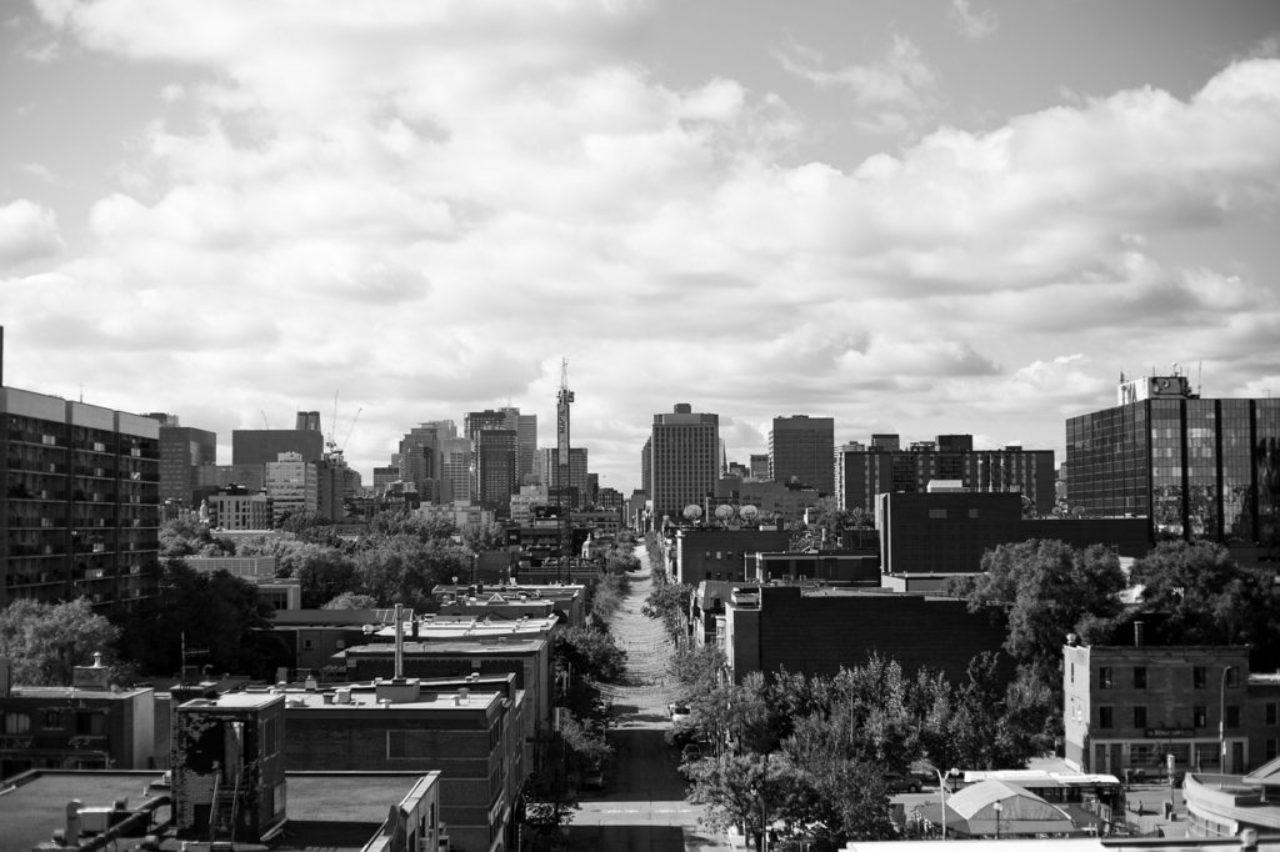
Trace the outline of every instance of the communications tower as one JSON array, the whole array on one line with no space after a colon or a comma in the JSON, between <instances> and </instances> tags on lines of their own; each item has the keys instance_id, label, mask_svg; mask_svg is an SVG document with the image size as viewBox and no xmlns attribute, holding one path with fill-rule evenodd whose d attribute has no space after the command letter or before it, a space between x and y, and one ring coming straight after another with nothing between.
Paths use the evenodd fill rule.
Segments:
<instances>
[{"instance_id":1,"label":"communications tower","mask_svg":"<svg viewBox=\"0 0 1280 852\"><path fill-rule=\"evenodd\" d=\"M567 381L567 359L562 358L561 383L557 396L557 504L559 512L560 546L561 565L568 569L573 550L573 528L571 520L571 501L568 494L570 478L570 407L574 400L574 393L569 389Z\"/></svg>"}]
</instances>

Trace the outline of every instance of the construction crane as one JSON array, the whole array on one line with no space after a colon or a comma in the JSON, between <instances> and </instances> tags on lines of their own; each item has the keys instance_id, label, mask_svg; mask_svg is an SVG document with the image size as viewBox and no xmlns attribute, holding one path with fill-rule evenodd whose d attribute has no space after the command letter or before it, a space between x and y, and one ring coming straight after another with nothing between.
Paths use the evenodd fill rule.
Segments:
<instances>
[{"instance_id":1,"label":"construction crane","mask_svg":"<svg viewBox=\"0 0 1280 852\"><path fill-rule=\"evenodd\" d=\"M568 388L567 375L567 359L562 359L561 382L557 397L557 485L560 533L560 562L568 575L571 555L573 551L573 528L571 520L571 508L569 496L570 469L570 407L574 400L574 393Z\"/></svg>"}]
</instances>

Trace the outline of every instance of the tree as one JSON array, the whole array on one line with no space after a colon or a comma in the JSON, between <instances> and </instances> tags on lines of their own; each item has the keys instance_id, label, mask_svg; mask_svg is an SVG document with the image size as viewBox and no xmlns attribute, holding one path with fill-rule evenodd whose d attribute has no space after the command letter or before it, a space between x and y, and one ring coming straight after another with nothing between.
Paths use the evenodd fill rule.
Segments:
<instances>
[{"instance_id":1,"label":"tree","mask_svg":"<svg viewBox=\"0 0 1280 852\"><path fill-rule=\"evenodd\" d=\"M502 525L492 521L482 523L465 525L461 530L461 540L468 549L475 553L504 549L507 543L506 528Z\"/></svg>"},{"instance_id":2,"label":"tree","mask_svg":"<svg viewBox=\"0 0 1280 852\"><path fill-rule=\"evenodd\" d=\"M419 609L426 609L431 602L431 589L451 577L469 574L470 556L462 546L446 539L426 538L406 533L391 535L375 535L365 540L354 555L359 591L371 595L384 607L398 602Z\"/></svg>"},{"instance_id":3,"label":"tree","mask_svg":"<svg viewBox=\"0 0 1280 852\"><path fill-rule=\"evenodd\" d=\"M1034 540L1000 545L984 554L982 561L983 574L951 585L951 589L967 599L971 613L987 609L1007 614L1007 637L1003 648L1018 661L1041 669L1050 681L1059 667L1062 647L1068 634L1075 632L1086 617L1115 618L1123 609L1118 595L1127 585L1116 554L1099 544L1077 551L1059 540Z\"/></svg>"},{"instance_id":4,"label":"tree","mask_svg":"<svg viewBox=\"0 0 1280 852\"><path fill-rule=\"evenodd\" d=\"M275 668L293 664L284 643L270 632L272 608L259 598L255 585L222 571L203 573L194 571L180 559L170 559L163 563L158 594L127 614L118 645L122 656L134 662L145 675L171 675L189 661L225 671L248 674L262 678L274 678ZM184 642L188 659L183 658Z\"/></svg>"},{"instance_id":5,"label":"tree","mask_svg":"<svg viewBox=\"0 0 1280 852\"><path fill-rule=\"evenodd\" d=\"M69 685L72 681L73 667L91 664L95 650L108 655L120 631L103 616L95 613L86 599L80 598L70 602L50 604L24 599L15 600L0 612L0 655L11 660L13 682L22 685Z\"/></svg>"},{"instance_id":6,"label":"tree","mask_svg":"<svg viewBox=\"0 0 1280 852\"><path fill-rule=\"evenodd\" d=\"M373 609L377 607L377 602L372 596L348 592L344 592L323 605L322 609L333 610L344 610Z\"/></svg>"},{"instance_id":7,"label":"tree","mask_svg":"<svg viewBox=\"0 0 1280 852\"><path fill-rule=\"evenodd\" d=\"M187 512L163 523L159 531L160 554L161 558L171 558L187 556L222 556L235 555L237 551L234 543L228 539L214 537L206 522L200 520L195 512Z\"/></svg>"},{"instance_id":8,"label":"tree","mask_svg":"<svg viewBox=\"0 0 1280 852\"><path fill-rule=\"evenodd\" d=\"M703 822L717 831L739 826L754 838L756 848L760 850L762 834L779 821L799 811L798 802L806 797L804 774L783 754L746 753L730 755L717 759L705 758L684 764L681 769L691 782L689 797L691 802L708 806Z\"/></svg>"},{"instance_id":9,"label":"tree","mask_svg":"<svg viewBox=\"0 0 1280 852\"><path fill-rule=\"evenodd\" d=\"M642 606L641 612L645 617L661 619L668 634L676 642L681 643L688 637L689 607L694 588L687 584L661 582L653 584L650 592Z\"/></svg>"},{"instance_id":10,"label":"tree","mask_svg":"<svg viewBox=\"0 0 1280 852\"><path fill-rule=\"evenodd\" d=\"M1273 664L1276 660L1277 634L1277 598L1271 574L1242 566L1233 559L1225 546L1205 541L1170 541L1159 543L1145 558L1136 561L1131 571L1132 582L1142 587L1142 612L1165 614L1165 631L1188 644L1252 644L1255 648L1255 659Z\"/></svg>"}]
</instances>

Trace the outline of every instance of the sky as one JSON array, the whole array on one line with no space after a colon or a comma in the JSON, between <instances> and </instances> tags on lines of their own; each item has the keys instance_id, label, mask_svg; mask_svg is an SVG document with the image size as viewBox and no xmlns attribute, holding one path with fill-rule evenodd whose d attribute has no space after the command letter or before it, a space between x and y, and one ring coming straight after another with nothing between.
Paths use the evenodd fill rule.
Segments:
<instances>
[{"instance_id":1,"label":"sky","mask_svg":"<svg viewBox=\"0 0 1280 852\"><path fill-rule=\"evenodd\" d=\"M1280 389L1280 4L1270 0L815 0L782 4L760 0L261 0L6 0L0 4L0 322L5 331L3 384L133 412L165 411L219 435L219 462L229 463L232 429L291 428L296 410L319 410L326 433L368 481L414 424L511 404L539 417L540 446L554 446L555 401L563 361L575 396L572 439L608 488L640 488L640 452L655 416L682 402L718 415L729 461L765 451L774 416L834 417L837 444L897 432L904 442L973 433L976 446L1051 449L1063 460L1066 418L1115 404L1118 377L1184 372L1205 397L1270 396Z\"/></svg>"}]
</instances>

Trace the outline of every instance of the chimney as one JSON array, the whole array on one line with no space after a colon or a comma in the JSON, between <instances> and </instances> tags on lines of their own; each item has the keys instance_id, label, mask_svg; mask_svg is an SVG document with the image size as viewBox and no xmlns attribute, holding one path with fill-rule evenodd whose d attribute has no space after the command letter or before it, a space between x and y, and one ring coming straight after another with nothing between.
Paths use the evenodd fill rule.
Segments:
<instances>
[{"instance_id":1,"label":"chimney","mask_svg":"<svg viewBox=\"0 0 1280 852\"><path fill-rule=\"evenodd\" d=\"M403 679L404 675L403 670L403 646L404 642L403 627L403 609L402 604L397 603L394 610L395 626L395 645L394 668L394 678L398 680Z\"/></svg>"},{"instance_id":2,"label":"chimney","mask_svg":"<svg viewBox=\"0 0 1280 852\"><path fill-rule=\"evenodd\" d=\"M1134 622L1134 647L1142 647L1144 644L1144 622L1140 620Z\"/></svg>"}]
</instances>

